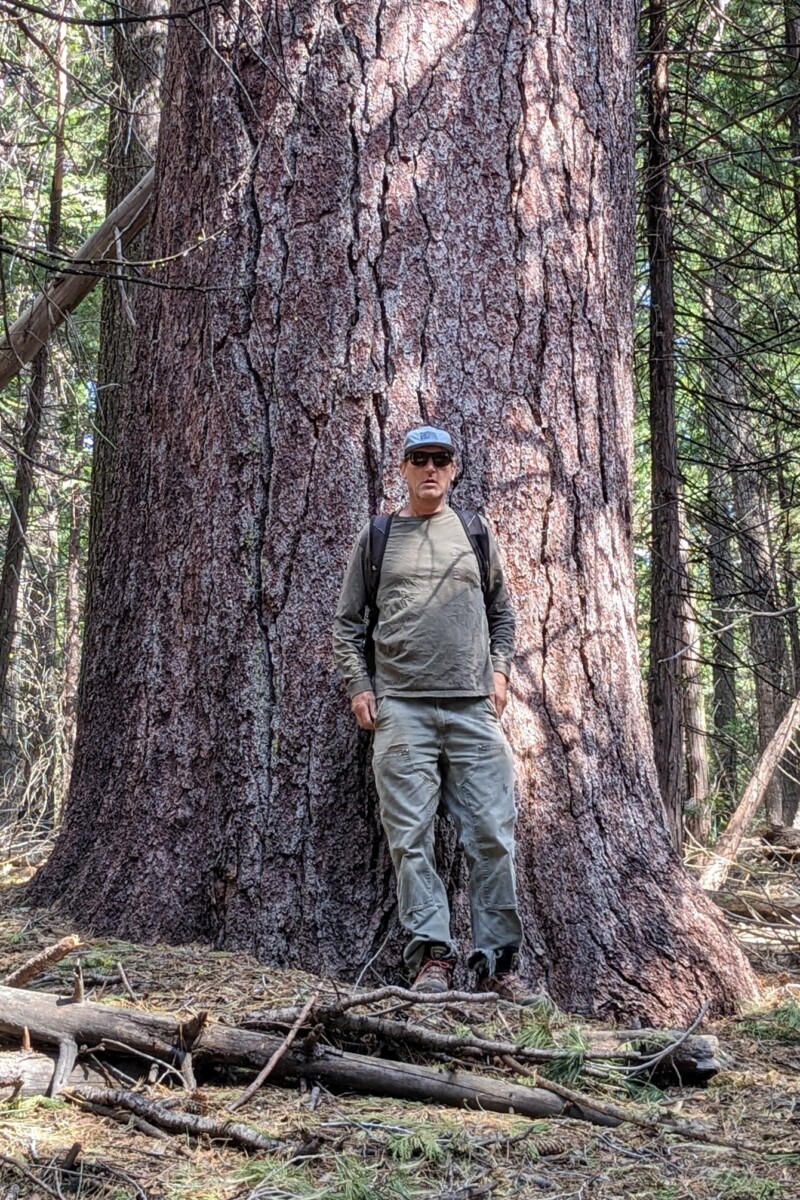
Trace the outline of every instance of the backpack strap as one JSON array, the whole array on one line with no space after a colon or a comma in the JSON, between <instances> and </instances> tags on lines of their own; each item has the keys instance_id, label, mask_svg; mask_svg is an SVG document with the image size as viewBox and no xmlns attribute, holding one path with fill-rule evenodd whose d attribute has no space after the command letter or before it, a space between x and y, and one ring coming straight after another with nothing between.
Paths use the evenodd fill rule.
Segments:
<instances>
[{"instance_id":1,"label":"backpack strap","mask_svg":"<svg viewBox=\"0 0 800 1200\"><path fill-rule=\"evenodd\" d=\"M365 569L365 589L368 605L371 613L377 609L377 598L382 564L394 514L392 513L370 517Z\"/></svg>"},{"instance_id":2,"label":"backpack strap","mask_svg":"<svg viewBox=\"0 0 800 1200\"><path fill-rule=\"evenodd\" d=\"M451 506L453 510L460 519L478 562L482 589L485 600L488 605L489 597L489 575L490 565L489 536L487 528L478 513L469 510Z\"/></svg>"},{"instance_id":3,"label":"backpack strap","mask_svg":"<svg viewBox=\"0 0 800 1200\"><path fill-rule=\"evenodd\" d=\"M375 672L375 658L374 633L378 619L378 611L377 600L382 564L394 514L390 513L371 517L363 567L365 592L369 613L365 633L365 657L369 674L374 678Z\"/></svg>"}]
</instances>

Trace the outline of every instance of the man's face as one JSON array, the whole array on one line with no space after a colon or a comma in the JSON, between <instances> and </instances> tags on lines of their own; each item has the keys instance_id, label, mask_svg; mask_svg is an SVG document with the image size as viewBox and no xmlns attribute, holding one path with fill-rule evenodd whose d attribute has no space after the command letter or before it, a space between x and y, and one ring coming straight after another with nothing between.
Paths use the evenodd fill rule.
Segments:
<instances>
[{"instance_id":1,"label":"man's face","mask_svg":"<svg viewBox=\"0 0 800 1200\"><path fill-rule=\"evenodd\" d=\"M434 449L423 448L412 452L402 463L401 470L407 486L410 499L425 506L441 502L446 496L455 478L456 470L454 459L448 452Z\"/></svg>"}]
</instances>

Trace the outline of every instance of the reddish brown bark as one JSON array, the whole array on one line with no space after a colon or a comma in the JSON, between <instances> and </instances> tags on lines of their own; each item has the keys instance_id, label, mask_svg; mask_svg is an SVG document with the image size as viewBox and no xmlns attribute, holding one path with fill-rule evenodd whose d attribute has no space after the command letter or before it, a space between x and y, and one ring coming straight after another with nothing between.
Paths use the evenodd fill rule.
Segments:
<instances>
[{"instance_id":1,"label":"reddish brown bark","mask_svg":"<svg viewBox=\"0 0 800 1200\"><path fill-rule=\"evenodd\" d=\"M507 727L518 754L519 870L531 977L547 975L556 999L572 1008L665 1023L695 1012L704 998L723 1009L755 984L709 901L685 877L662 820L635 643L630 529L632 180L634 10L626 0L547 4L535 17L525 3L306 3L215 10L204 27L171 26L153 248L162 256L191 248L160 274L181 290L154 290L140 309L137 366L118 419L119 450L97 560L71 797L58 849L34 888L96 926L137 937L207 938L281 962L353 975L395 927L394 884L368 780L369 742L358 734L330 662L330 624L350 543L370 510L399 502L399 435L422 416L450 427L462 446L461 501L490 510L504 548L522 636Z\"/></svg>"}]
</instances>

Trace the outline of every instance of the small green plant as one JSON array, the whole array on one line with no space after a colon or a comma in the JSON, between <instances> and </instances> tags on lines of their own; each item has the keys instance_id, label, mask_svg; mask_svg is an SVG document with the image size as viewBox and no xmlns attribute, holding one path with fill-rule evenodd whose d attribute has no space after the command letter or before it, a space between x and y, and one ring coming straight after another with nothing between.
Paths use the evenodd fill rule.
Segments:
<instances>
[{"instance_id":1,"label":"small green plant","mask_svg":"<svg viewBox=\"0 0 800 1200\"><path fill-rule=\"evenodd\" d=\"M767 1179L757 1179L752 1176L736 1172L728 1171L717 1176L716 1183L720 1200L779 1200L784 1194L782 1185L778 1181Z\"/></svg>"},{"instance_id":2,"label":"small green plant","mask_svg":"<svg viewBox=\"0 0 800 1200\"><path fill-rule=\"evenodd\" d=\"M92 950L82 955L80 960L83 968L86 969L100 971L112 971L116 969L118 958L106 951L98 950Z\"/></svg>"},{"instance_id":3,"label":"small green plant","mask_svg":"<svg viewBox=\"0 0 800 1200\"><path fill-rule=\"evenodd\" d=\"M385 1194L377 1188L377 1168L368 1166L350 1155L341 1155L336 1158L335 1175L329 1192L330 1200L384 1200Z\"/></svg>"},{"instance_id":4,"label":"small green plant","mask_svg":"<svg viewBox=\"0 0 800 1200\"><path fill-rule=\"evenodd\" d=\"M437 1132L433 1129L418 1126L406 1133L393 1134L388 1140L387 1149L389 1154L401 1162L407 1162L414 1158L421 1158L429 1162L438 1163L443 1161L445 1157Z\"/></svg>"},{"instance_id":5,"label":"small green plant","mask_svg":"<svg viewBox=\"0 0 800 1200\"><path fill-rule=\"evenodd\" d=\"M269 1185L274 1188L279 1188L298 1198L313 1195L317 1189L309 1172L305 1167L298 1167L270 1159L257 1159L253 1158L246 1163L236 1172L236 1180L252 1188L262 1185Z\"/></svg>"},{"instance_id":6,"label":"small green plant","mask_svg":"<svg viewBox=\"0 0 800 1200\"><path fill-rule=\"evenodd\" d=\"M760 1039L782 1041L800 1041L800 1001L790 1000L784 1004L771 1010L763 1010L741 1020L741 1024L744 1030L754 1037Z\"/></svg>"}]
</instances>

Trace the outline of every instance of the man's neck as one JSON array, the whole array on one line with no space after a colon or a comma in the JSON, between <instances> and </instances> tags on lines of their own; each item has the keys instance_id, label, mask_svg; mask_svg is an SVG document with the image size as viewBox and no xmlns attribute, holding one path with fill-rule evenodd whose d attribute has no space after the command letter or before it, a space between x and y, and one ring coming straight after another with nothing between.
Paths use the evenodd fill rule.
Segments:
<instances>
[{"instance_id":1,"label":"man's neck","mask_svg":"<svg viewBox=\"0 0 800 1200\"><path fill-rule=\"evenodd\" d=\"M429 517L435 515L444 511L446 507L446 500L443 500L434 507L428 505L420 506L414 504L410 499L398 515L402 517Z\"/></svg>"}]
</instances>

